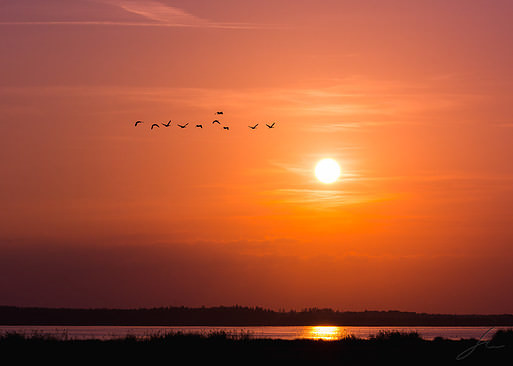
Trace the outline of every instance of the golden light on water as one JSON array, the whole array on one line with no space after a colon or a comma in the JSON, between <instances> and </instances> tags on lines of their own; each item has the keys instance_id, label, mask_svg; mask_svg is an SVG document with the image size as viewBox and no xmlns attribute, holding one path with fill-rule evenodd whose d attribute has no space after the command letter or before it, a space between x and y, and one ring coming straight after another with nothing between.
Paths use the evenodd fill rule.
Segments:
<instances>
[{"instance_id":1,"label":"golden light on water","mask_svg":"<svg viewBox=\"0 0 513 366\"><path fill-rule=\"evenodd\" d=\"M347 331L343 327L333 326L314 326L309 328L305 337L306 338L318 340L339 340L347 335Z\"/></svg>"}]
</instances>

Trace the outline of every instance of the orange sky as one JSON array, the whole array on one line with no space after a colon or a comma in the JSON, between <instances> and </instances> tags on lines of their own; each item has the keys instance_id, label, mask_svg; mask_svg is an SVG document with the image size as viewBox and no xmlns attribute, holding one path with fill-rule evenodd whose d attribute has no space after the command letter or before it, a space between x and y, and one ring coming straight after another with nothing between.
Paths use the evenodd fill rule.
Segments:
<instances>
[{"instance_id":1,"label":"orange sky","mask_svg":"<svg viewBox=\"0 0 513 366\"><path fill-rule=\"evenodd\" d=\"M513 3L504 1L408 1L279 1L51 0L0 0L0 108L1 116L0 153L0 305L71 306L256 305L277 308L330 307L342 310L386 309L454 313L512 313L513 299L510 289L513 278L513 121L512 117ZM343 177L330 186L318 182L313 173L317 160L330 156L340 163ZM177 123L204 124L204 129L170 127L151 131L149 125L170 120ZM220 121L231 127L229 133L210 124L219 109L225 112ZM277 119L277 128L269 130L263 124ZM246 126L260 123L254 132ZM135 129L135 120L146 121Z\"/></svg>"}]
</instances>

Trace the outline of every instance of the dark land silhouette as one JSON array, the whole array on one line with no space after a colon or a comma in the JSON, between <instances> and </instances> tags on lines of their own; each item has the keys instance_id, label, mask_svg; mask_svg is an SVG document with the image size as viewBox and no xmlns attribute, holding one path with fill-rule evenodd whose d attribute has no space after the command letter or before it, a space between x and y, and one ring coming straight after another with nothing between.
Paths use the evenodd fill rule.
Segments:
<instances>
[{"instance_id":1,"label":"dark land silhouette","mask_svg":"<svg viewBox=\"0 0 513 366\"><path fill-rule=\"evenodd\" d=\"M388 365L510 365L513 358L513 330L496 331L493 339L486 343L481 343L475 339L450 340L439 338L430 341L422 339L417 333L384 332L367 339L361 339L350 337L335 341L309 340L284 340L256 339L247 334L231 335L224 332L217 332L201 335L170 333L142 338L128 337L120 339L100 340L78 340L54 337L46 335L33 335L27 336L15 333L0 335L0 353L3 359L12 359L21 364L40 364L48 361L52 364L137 364L150 365L154 363L164 364L197 364L217 362L224 364L280 364L285 365L298 364L369 365L383 364Z\"/></svg>"},{"instance_id":2,"label":"dark land silhouette","mask_svg":"<svg viewBox=\"0 0 513 366\"><path fill-rule=\"evenodd\" d=\"M190 307L171 307L128 309L84 309L0 306L0 325L134 325L189 326L197 325L212 326L294 326L317 325L361 326L513 326L513 314L491 315L475 315L435 314L395 311L367 311L355 312L313 308L296 311L278 311L257 307L230 306L188 308Z\"/></svg>"}]
</instances>

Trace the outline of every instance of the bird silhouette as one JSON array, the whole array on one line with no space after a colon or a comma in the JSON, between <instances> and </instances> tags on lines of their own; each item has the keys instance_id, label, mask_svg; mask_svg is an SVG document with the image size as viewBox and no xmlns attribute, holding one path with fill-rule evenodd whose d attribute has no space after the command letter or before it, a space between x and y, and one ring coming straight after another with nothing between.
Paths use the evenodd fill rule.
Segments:
<instances>
[{"instance_id":1,"label":"bird silhouette","mask_svg":"<svg viewBox=\"0 0 513 366\"><path fill-rule=\"evenodd\" d=\"M267 124L265 125L269 128L274 128L275 123L274 121L271 125Z\"/></svg>"},{"instance_id":2,"label":"bird silhouette","mask_svg":"<svg viewBox=\"0 0 513 366\"><path fill-rule=\"evenodd\" d=\"M171 119L167 124L163 123L162 124L163 126L168 127L169 127L171 123Z\"/></svg>"},{"instance_id":3,"label":"bird silhouette","mask_svg":"<svg viewBox=\"0 0 513 366\"><path fill-rule=\"evenodd\" d=\"M198 128L202 128L204 127L200 124L198 125L194 126Z\"/></svg>"},{"instance_id":4,"label":"bird silhouette","mask_svg":"<svg viewBox=\"0 0 513 366\"><path fill-rule=\"evenodd\" d=\"M212 123L212 124L217 123L217 124L221 124L218 120L214 120Z\"/></svg>"},{"instance_id":5,"label":"bird silhouette","mask_svg":"<svg viewBox=\"0 0 513 366\"><path fill-rule=\"evenodd\" d=\"M248 126L249 128L254 130L254 128L255 130L258 125L258 122L256 125L252 126Z\"/></svg>"},{"instance_id":6,"label":"bird silhouette","mask_svg":"<svg viewBox=\"0 0 513 366\"><path fill-rule=\"evenodd\" d=\"M224 125L223 129L228 130L229 130L229 127L225 126Z\"/></svg>"},{"instance_id":7,"label":"bird silhouette","mask_svg":"<svg viewBox=\"0 0 513 366\"><path fill-rule=\"evenodd\" d=\"M223 112L221 111L216 112L215 114L219 115L223 115Z\"/></svg>"},{"instance_id":8,"label":"bird silhouette","mask_svg":"<svg viewBox=\"0 0 513 366\"><path fill-rule=\"evenodd\" d=\"M135 126L136 126L141 123L143 123L143 121L137 121L135 122Z\"/></svg>"},{"instance_id":9,"label":"bird silhouette","mask_svg":"<svg viewBox=\"0 0 513 366\"><path fill-rule=\"evenodd\" d=\"M157 123L153 123L155 124L152 124L151 129L153 129L155 127L161 128L160 127Z\"/></svg>"},{"instance_id":10,"label":"bird silhouette","mask_svg":"<svg viewBox=\"0 0 513 366\"><path fill-rule=\"evenodd\" d=\"M190 123L187 123L184 125L177 124L177 126L178 126L183 129L184 128Z\"/></svg>"}]
</instances>

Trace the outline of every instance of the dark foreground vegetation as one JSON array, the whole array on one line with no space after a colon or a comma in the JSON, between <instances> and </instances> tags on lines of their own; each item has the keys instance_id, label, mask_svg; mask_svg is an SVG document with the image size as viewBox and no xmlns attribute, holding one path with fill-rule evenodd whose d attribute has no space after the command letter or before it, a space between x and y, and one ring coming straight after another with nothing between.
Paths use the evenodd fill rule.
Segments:
<instances>
[{"instance_id":1,"label":"dark foreground vegetation","mask_svg":"<svg viewBox=\"0 0 513 366\"><path fill-rule=\"evenodd\" d=\"M221 332L202 335L172 333L142 338L127 337L122 339L106 340L77 340L40 335L3 334L0 338L0 355L3 360L13 359L17 362L12 364L76 364L134 364L138 365L171 364L280 364L285 365L298 364L363 365L453 365L511 365L513 360L513 330L497 331L491 341L484 343L474 339L450 340L439 338L429 341L423 339L416 333L385 332L368 339L361 339L350 337L338 341L253 339L250 335L232 335ZM463 359L457 360L458 355Z\"/></svg>"},{"instance_id":2,"label":"dark foreground vegetation","mask_svg":"<svg viewBox=\"0 0 513 366\"><path fill-rule=\"evenodd\" d=\"M312 308L299 311L277 311L256 307L231 306L190 308L186 307L167 307L144 309L77 309L55 308L39 308L0 306L0 325L93 325L114 326L118 325L139 326L149 325L172 326L260 326L273 325L278 326L295 325L299 326L320 324L346 326L484 326L488 327L497 326L513 326L513 315L509 314L495 315L470 315L434 314L394 311L368 311L354 312Z\"/></svg>"}]
</instances>

